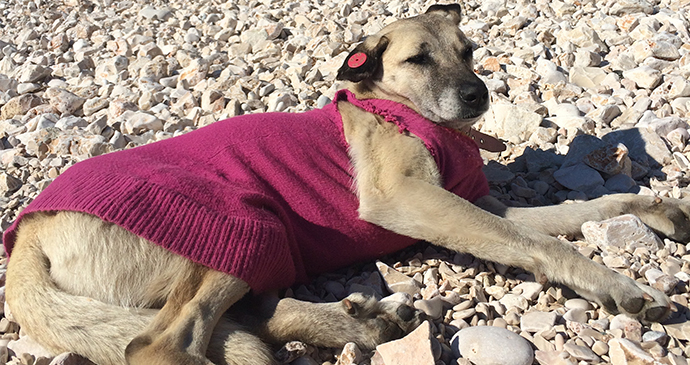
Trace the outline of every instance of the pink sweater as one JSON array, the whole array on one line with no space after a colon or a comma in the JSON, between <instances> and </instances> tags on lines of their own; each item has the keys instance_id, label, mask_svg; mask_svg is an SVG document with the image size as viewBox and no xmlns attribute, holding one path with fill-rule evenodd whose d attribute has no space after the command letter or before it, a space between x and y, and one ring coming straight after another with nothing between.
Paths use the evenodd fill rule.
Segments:
<instances>
[{"instance_id":1,"label":"pink sweater","mask_svg":"<svg viewBox=\"0 0 690 365\"><path fill-rule=\"evenodd\" d=\"M241 116L221 121L181 136L132 149L99 156L76 164L52 182L20 215L4 235L5 252L11 253L18 222L29 212L63 210L86 212L119 225L136 234L203 265L234 275L246 281L256 292L285 287L314 275L394 252L410 245L416 241L357 218L358 200L352 191L353 177L337 102L346 100L363 109L376 114L421 138L434 157L442 174L445 188L472 202L488 193L488 184L481 170L482 162L477 148L471 139L453 130L436 125L399 103L379 99L357 100L350 91L340 90L333 103L321 109L299 114L270 113Z\"/></svg>"}]
</instances>

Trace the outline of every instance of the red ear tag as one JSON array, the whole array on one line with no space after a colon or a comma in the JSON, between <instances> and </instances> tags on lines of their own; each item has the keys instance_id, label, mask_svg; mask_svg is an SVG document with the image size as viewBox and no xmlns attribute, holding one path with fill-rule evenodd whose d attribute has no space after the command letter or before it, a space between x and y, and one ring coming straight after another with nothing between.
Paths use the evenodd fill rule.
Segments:
<instances>
[{"instance_id":1,"label":"red ear tag","mask_svg":"<svg viewBox=\"0 0 690 365\"><path fill-rule=\"evenodd\" d=\"M357 68L361 66L366 62L367 58L366 54L361 52L358 52L350 57L347 62L348 66L351 68Z\"/></svg>"}]
</instances>

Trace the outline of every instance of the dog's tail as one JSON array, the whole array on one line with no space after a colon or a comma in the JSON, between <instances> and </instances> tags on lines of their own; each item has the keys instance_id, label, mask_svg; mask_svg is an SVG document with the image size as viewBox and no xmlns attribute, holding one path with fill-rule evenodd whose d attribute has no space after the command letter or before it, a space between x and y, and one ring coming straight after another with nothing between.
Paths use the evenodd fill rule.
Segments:
<instances>
[{"instance_id":1,"label":"dog's tail","mask_svg":"<svg viewBox=\"0 0 690 365\"><path fill-rule=\"evenodd\" d=\"M12 315L22 327L23 331L48 350L56 354L67 351L75 352L86 357L100 365L126 365L124 350L128 343L145 328L157 311L151 310L130 309L111 305L86 297L72 295L61 290L55 285L49 273L50 262L41 248L39 238L32 226L37 223L29 217L22 222L21 230L9 261L6 285L6 297Z\"/></svg>"}]
</instances>

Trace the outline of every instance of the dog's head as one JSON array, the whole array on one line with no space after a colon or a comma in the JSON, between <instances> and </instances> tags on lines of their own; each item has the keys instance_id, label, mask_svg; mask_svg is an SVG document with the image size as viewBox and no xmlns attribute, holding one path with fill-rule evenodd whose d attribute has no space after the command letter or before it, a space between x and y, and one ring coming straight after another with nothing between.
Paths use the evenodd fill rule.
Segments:
<instances>
[{"instance_id":1,"label":"dog's head","mask_svg":"<svg viewBox=\"0 0 690 365\"><path fill-rule=\"evenodd\" d=\"M425 14L394 22L360 44L351 52L338 72L337 79L353 82L348 88L364 98L381 98L394 100L408 105L428 119L437 123L463 127L471 124L488 109L489 95L486 87L473 71L473 45L458 28L462 10L458 4L431 6Z\"/></svg>"}]
</instances>

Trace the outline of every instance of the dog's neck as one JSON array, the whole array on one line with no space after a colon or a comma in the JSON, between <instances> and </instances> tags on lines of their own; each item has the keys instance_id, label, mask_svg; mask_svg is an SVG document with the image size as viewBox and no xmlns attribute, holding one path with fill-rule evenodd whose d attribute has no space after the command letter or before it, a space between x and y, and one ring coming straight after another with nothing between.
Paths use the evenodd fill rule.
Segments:
<instances>
[{"instance_id":1,"label":"dog's neck","mask_svg":"<svg viewBox=\"0 0 690 365\"><path fill-rule=\"evenodd\" d=\"M352 92L358 100L373 99L379 99L383 98L397 102L407 106L418 113L418 108L408 99L386 93L365 80L364 82L354 83L348 82L343 86ZM445 126L457 130L461 133L469 137L476 143L479 148L492 152L501 152L506 150L506 145L500 140L496 138L478 131L472 127L472 123L463 122L458 125L453 125L453 123L443 124ZM386 94L382 97L381 93Z\"/></svg>"}]
</instances>

